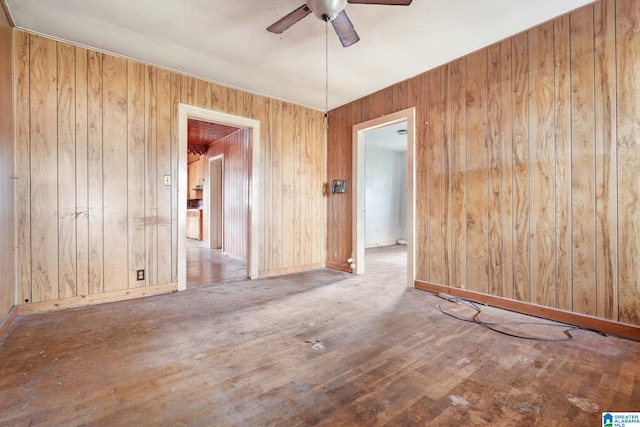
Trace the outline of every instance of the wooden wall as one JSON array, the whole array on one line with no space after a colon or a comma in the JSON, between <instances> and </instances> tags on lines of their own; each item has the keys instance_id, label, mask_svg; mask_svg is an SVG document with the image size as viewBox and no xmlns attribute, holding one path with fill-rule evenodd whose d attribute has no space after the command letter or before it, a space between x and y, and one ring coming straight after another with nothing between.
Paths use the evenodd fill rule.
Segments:
<instances>
[{"instance_id":1,"label":"wooden wall","mask_svg":"<svg viewBox=\"0 0 640 427\"><path fill-rule=\"evenodd\" d=\"M175 283L177 279L177 238L177 207L182 201L177 200L178 104L183 103L255 119L261 121L261 202L260 269L271 270L325 262L324 250L326 213L323 192L326 163L322 113L264 97L221 86L141 63L59 42L21 31L15 31L15 45L18 200L18 267L19 301L26 302L54 301L70 297L119 293L123 296L132 289ZM293 192L301 170L314 171L305 178L304 195ZM282 218L289 218L292 211L303 228L283 227ZM284 256L285 252L302 247L311 249L303 256ZM146 269L146 281L136 281L137 269ZM163 186L163 175L172 175L173 186ZM286 156L287 152L308 153L304 156Z\"/></svg>"},{"instance_id":2,"label":"wooden wall","mask_svg":"<svg viewBox=\"0 0 640 427\"><path fill-rule=\"evenodd\" d=\"M417 232L417 281L454 287L640 326L640 179L640 2L633 0L604 0L332 111L328 141L328 179L351 179L351 126L414 105L417 110ZM351 252L351 196L338 199L336 210L339 220L337 258L329 247L327 261L344 265Z\"/></svg>"},{"instance_id":3,"label":"wooden wall","mask_svg":"<svg viewBox=\"0 0 640 427\"><path fill-rule=\"evenodd\" d=\"M223 184L223 199L224 219L223 224L224 252L238 259L247 261L248 222L249 218L248 153L248 130L240 129L210 146L204 158L205 191L209 191L209 159L218 155L224 155ZM210 221L207 211L203 221L206 236Z\"/></svg>"},{"instance_id":4,"label":"wooden wall","mask_svg":"<svg viewBox=\"0 0 640 427\"><path fill-rule=\"evenodd\" d=\"M0 154L0 289L0 326L2 326L2 320L14 305L15 295L14 250L14 195L13 191L14 179L14 134L13 93L12 40L12 30L2 5L0 5Z\"/></svg>"}]
</instances>

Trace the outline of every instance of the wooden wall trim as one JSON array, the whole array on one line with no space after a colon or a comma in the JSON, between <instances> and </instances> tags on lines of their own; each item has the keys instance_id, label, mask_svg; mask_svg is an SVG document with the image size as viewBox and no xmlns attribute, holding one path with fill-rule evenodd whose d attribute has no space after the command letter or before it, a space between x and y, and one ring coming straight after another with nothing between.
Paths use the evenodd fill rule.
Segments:
<instances>
[{"instance_id":1,"label":"wooden wall trim","mask_svg":"<svg viewBox=\"0 0 640 427\"><path fill-rule=\"evenodd\" d=\"M458 297L474 299L489 305L495 307L551 320L611 334L640 341L640 327L607 320L591 316L538 305L485 294L479 292L439 285L417 280L414 288L436 294L442 292Z\"/></svg>"},{"instance_id":2,"label":"wooden wall trim","mask_svg":"<svg viewBox=\"0 0 640 427\"><path fill-rule=\"evenodd\" d=\"M54 311L64 309L81 307L131 299L171 293L177 291L177 283L170 283L162 285L111 291L95 295L81 296L21 305L17 306L19 315L39 312Z\"/></svg>"}]
</instances>

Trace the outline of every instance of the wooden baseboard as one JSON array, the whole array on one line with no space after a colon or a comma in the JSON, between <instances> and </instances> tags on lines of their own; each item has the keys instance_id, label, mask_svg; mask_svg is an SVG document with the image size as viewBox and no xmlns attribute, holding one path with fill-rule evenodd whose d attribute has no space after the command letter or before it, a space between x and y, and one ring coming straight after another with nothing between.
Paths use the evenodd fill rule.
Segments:
<instances>
[{"instance_id":1,"label":"wooden baseboard","mask_svg":"<svg viewBox=\"0 0 640 427\"><path fill-rule=\"evenodd\" d=\"M170 284L113 291L100 294L81 296L42 302L23 304L16 307L19 315L37 312L50 311L71 308L87 306L105 303L119 301L169 293L177 291L177 283L170 283Z\"/></svg>"},{"instance_id":2,"label":"wooden baseboard","mask_svg":"<svg viewBox=\"0 0 640 427\"><path fill-rule=\"evenodd\" d=\"M443 292L458 297L474 299L482 302L491 306L547 319L559 322L595 330L635 340L640 342L640 327L586 315L509 299L480 293L463 289L434 284L416 280L415 287L417 289L435 293Z\"/></svg>"},{"instance_id":3,"label":"wooden baseboard","mask_svg":"<svg viewBox=\"0 0 640 427\"><path fill-rule=\"evenodd\" d=\"M9 330L13 324L18 314L17 306L13 306L2 320L0 320L0 342L2 341Z\"/></svg>"},{"instance_id":4,"label":"wooden baseboard","mask_svg":"<svg viewBox=\"0 0 640 427\"><path fill-rule=\"evenodd\" d=\"M326 268L352 273L353 271L349 265L327 262L326 264Z\"/></svg>"},{"instance_id":5,"label":"wooden baseboard","mask_svg":"<svg viewBox=\"0 0 640 427\"><path fill-rule=\"evenodd\" d=\"M288 267L277 269L262 271L261 270L259 274L259 278L264 278L280 276L290 274L302 272L307 271L320 269L325 267L325 263L313 263L315 264L310 264L299 266Z\"/></svg>"}]
</instances>

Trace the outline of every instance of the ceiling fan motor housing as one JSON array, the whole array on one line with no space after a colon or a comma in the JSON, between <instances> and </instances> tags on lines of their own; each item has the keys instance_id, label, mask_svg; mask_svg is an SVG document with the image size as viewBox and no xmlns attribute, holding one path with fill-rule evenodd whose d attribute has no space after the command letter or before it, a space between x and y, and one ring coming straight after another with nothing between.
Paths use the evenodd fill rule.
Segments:
<instances>
[{"instance_id":1,"label":"ceiling fan motor housing","mask_svg":"<svg viewBox=\"0 0 640 427\"><path fill-rule=\"evenodd\" d=\"M347 0L306 0L306 3L309 8L318 18L324 21L331 21L336 18L345 7L347 3Z\"/></svg>"}]
</instances>

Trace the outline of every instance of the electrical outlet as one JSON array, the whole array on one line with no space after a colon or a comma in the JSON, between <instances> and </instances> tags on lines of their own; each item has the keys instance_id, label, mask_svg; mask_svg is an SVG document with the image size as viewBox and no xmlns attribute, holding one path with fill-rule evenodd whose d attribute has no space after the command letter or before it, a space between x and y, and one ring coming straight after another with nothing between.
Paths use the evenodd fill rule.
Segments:
<instances>
[{"instance_id":1,"label":"electrical outlet","mask_svg":"<svg viewBox=\"0 0 640 427\"><path fill-rule=\"evenodd\" d=\"M145 280L145 271L143 270L137 270L137 281L140 281Z\"/></svg>"},{"instance_id":2,"label":"electrical outlet","mask_svg":"<svg viewBox=\"0 0 640 427\"><path fill-rule=\"evenodd\" d=\"M166 186L170 186L171 184L171 176L169 175L164 175L164 185Z\"/></svg>"}]
</instances>

